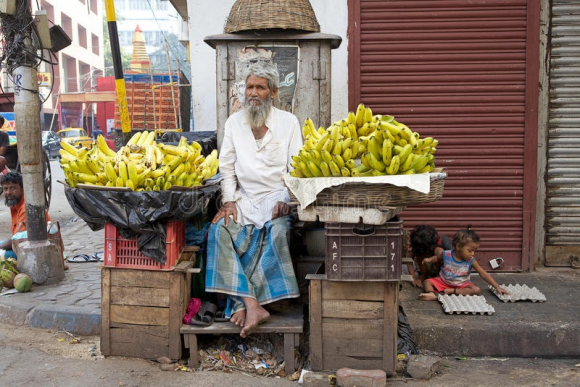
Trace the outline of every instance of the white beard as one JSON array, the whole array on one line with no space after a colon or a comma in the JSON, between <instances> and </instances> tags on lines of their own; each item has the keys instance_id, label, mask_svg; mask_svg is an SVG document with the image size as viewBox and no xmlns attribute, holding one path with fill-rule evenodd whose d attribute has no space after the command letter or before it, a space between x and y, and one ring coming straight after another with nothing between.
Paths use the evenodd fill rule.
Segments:
<instances>
[{"instance_id":1,"label":"white beard","mask_svg":"<svg viewBox=\"0 0 580 387\"><path fill-rule=\"evenodd\" d=\"M261 104L256 106L250 103L251 98L246 98L243 104L245 118L247 119L250 124L251 128L260 128L264 125L272 107L272 100L269 94L264 101L261 101ZM254 99L259 99L259 97L255 97Z\"/></svg>"}]
</instances>

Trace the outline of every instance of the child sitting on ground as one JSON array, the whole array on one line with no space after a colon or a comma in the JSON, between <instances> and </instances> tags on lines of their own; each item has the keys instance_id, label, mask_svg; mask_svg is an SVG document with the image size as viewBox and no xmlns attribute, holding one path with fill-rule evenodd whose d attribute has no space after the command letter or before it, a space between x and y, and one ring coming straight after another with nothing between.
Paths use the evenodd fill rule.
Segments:
<instances>
[{"instance_id":1,"label":"child sitting on ground","mask_svg":"<svg viewBox=\"0 0 580 387\"><path fill-rule=\"evenodd\" d=\"M437 231L434 227L427 225L417 225L411 232L409 237L410 245L410 256L414 259L414 264L407 264L408 270L413 279L413 285L417 287L422 287L425 280L429 278L437 277L441 268L441 262L431 263L426 263L424 259L434 257L445 250L451 250L453 247L451 239L444 235L439 235Z\"/></svg>"},{"instance_id":2,"label":"child sitting on ground","mask_svg":"<svg viewBox=\"0 0 580 387\"><path fill-rule=\"evenodd\" d=\"M428 258L422 261L429 263L442 262L442 268L438 277L425 280L423 284L425 292L419 295L419 300L438 300L437 293L469 295L481 295L481 289L470 281L470 277L471 269L474 268L484 280L494 287L501 294L509 294L506 290L500 287L497 283L478 263L475 259L474 255L480 244L480 238L468 225L467 229L460 230L454 236L453 241L453 250L447 250L439 252L435 257Z\"/></svg>"}]
</instances>

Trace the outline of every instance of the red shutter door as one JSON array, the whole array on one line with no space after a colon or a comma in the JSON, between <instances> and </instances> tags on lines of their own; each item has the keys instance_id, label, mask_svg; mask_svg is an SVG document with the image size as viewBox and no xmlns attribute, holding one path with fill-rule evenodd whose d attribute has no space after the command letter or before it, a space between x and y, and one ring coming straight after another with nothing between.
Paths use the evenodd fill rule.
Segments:
<instances>
[{"instance_id":1,"label":"red shutter door","mask_svg":"<svg viewBox=\"0 0 580 387\"><path fill-rule=\"evenodd\" d=\"M360 101L372 108L375 114L390 114L423 136L435 136L439 141L435 164L448 172L443 198L435 203L409 207L401 215L406 229L418 224L431 224L450 237L459 229L471 225L483 240L477 258L484 268L489 268L488 261L496 256L506 259L503 269L514 271L527 269L532 260L535 198L536 192L537 106L539 5L523 0L391 1L351 0L349 11L349 104L352 111Z\"/></svg>"}]
</instances>

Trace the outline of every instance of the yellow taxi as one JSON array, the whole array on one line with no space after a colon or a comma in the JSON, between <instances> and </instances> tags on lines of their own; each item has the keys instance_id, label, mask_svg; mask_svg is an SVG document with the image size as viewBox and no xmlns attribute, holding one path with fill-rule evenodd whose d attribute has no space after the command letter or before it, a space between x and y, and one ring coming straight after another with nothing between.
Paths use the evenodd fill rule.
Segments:
<instances>
[{"instance_id":1,"label":"yellow taxi","mask_svg":"<svg viewBox=\"0 0 580 387\"><path fill-rule=\"evenodd\" d=\"M61 130L56 133L60 140L68 143L74 146L79 148L84 147L91 148L93 143L93 139L87 135L87 132L82 128L66 128Z\"/></svg>"}]
</instances>

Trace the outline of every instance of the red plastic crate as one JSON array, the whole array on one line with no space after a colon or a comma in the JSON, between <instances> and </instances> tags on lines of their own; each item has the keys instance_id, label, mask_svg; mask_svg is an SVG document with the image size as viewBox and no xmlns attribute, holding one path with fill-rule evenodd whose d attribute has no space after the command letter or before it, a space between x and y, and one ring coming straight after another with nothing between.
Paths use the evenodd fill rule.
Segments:
<instances>
[{"instance_id":1,"label":"red plastic crate","mask_svg":"<svg viewBox=\"0 0 580 387\"><path fill-rule=\"evenodd\" d=\"M104 266L109 267L133 269L154 270L169 271L173 270L179 257L185 246L185 222L181 221L167 221L167 234L166 238L167 250L166 254L167 256L166 263L163 265L149 257L144 256L138 249L138 242L137 238L128 239L122 238L119 234L118 230L113 224L107 223L105 226Z\"/></svg>"}]
</instances>

